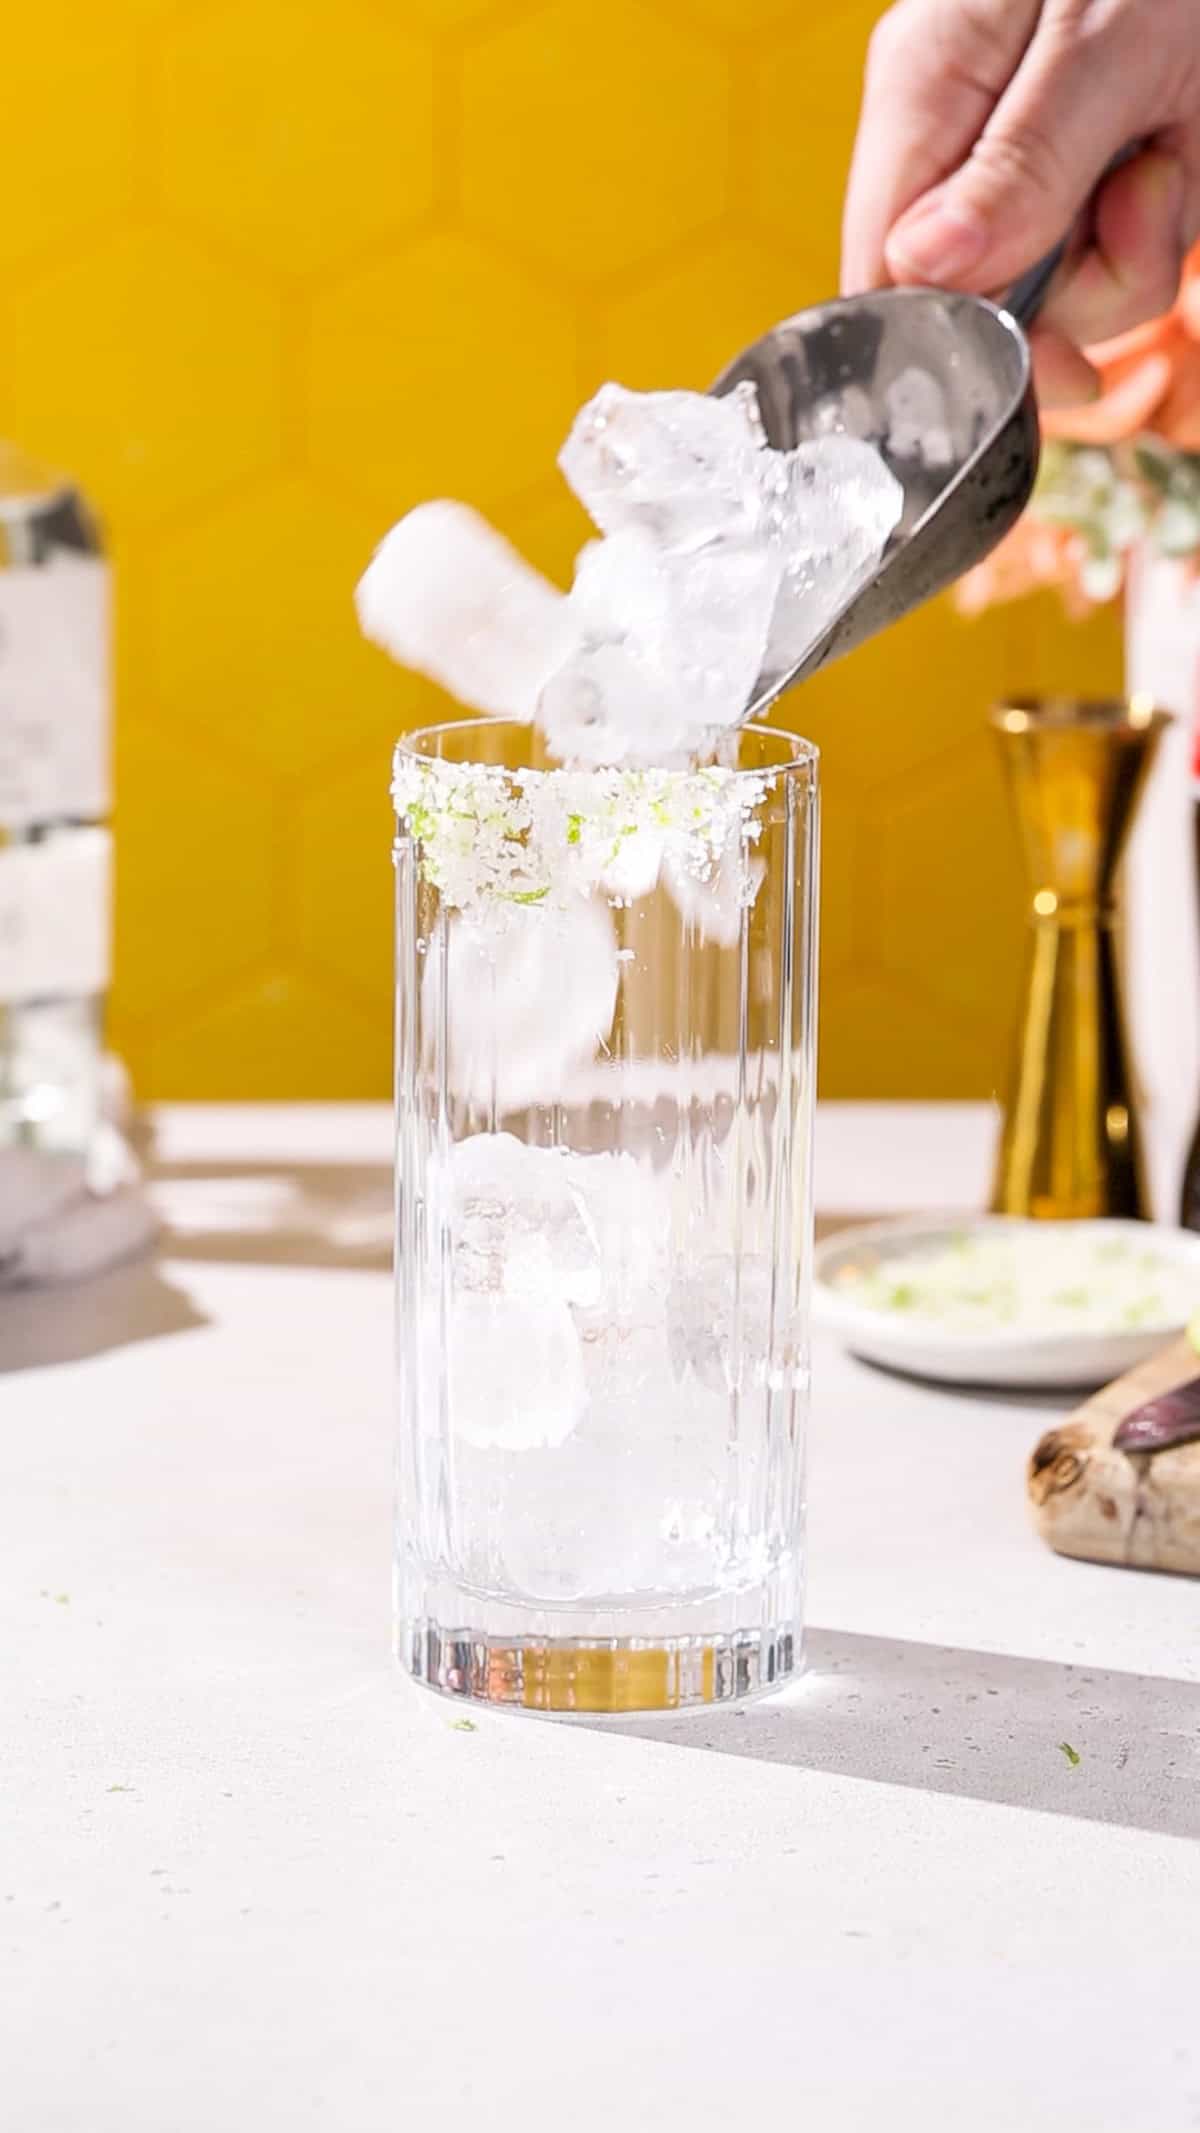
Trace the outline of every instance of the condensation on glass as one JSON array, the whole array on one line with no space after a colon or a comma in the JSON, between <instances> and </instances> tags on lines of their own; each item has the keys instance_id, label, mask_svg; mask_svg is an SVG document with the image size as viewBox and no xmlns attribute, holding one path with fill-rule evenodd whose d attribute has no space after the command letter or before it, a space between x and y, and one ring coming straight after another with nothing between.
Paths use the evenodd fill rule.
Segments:
<instances>
[{"instance_id":1,"label":"condensation on glass","mask_svg":"<svg viewBox=\"0 0 1200 2133\"><path fill-rule=\"evenodd\" d=\"M816 750L785 733L746 729L712 773L549 773L531 728L488 720L433 729L403 742L397 756L397 1353L400 1443L396 1587L399 1655L413 1676L460 1696L540 1710L605 1712L722 1701L772 1688L799 1667L802 1620L815 1012L818 785Z\"/></svg>"}]
</instances>

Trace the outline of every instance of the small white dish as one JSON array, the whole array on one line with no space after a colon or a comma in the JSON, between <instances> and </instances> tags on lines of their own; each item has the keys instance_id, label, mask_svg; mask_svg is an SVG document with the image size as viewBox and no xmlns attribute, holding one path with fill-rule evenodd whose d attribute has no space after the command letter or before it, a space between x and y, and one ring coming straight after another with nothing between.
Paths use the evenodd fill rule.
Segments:
<instances>
[{"instance_id":1,"label":"small white dish","mask_svg":"<svg viewBox=\"0 0 1200 2133\"><path fill-rule=\"evenodd\" d=\"M1104 1384L1132 1368L1182 1333L1193 1311L1200 1308L1200 1235L1161 1225L1114 1220L1053 1225L1059 1235L1069 1231L1083 1250L1122 1239L1136 1250L1152 1253L1173 1268L1195 1272L1195 1300L1190 1309L1171 1310L1161 1322L1111 1329L994 1323L968 1329L944 1324L935 1316L877 1306L855 1292L881 1273L902 1275L903 1261L982 1237L1020 1240L1026 1232L1041 1246L1050 1225L1001 1217L962 1218L946 1217L891 1221L836 1233L816 1249L813 1318L834 1332L849 1351L862 1359L911 1375L949 1383L1003 1388L1082 1390Z\"/></svg>"}]
</instances>

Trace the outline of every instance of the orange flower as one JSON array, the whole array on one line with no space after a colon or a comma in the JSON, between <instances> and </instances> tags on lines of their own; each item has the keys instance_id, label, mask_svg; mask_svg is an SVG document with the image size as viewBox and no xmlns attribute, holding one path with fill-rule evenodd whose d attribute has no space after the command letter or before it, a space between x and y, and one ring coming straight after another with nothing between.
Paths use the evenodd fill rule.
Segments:
<instances>
[{"instance_id":1,"label":"orange flower","mask_svg":"<svg viewBox=\"0 0 1200 2133\"><path fill-rule=\"evenodd\" d=\"M1171 310L1162 317L1086 352L1101 378L1101 397L1085 407L1045 412L1042 425L1046 436L1084 444L1108 447L1142 434L1155 434L1182 452L1200 452L1200 247L1195 246L1186 261L1180 294Z\"/></svg>"},{"instance_id":2,"label":"orange flower","mask_svg":"<svg viewBox=\"0 0 1200 2133\"><path fill-rule=\"evenodd\" d=\"M955 603L960 613L973 617L993 605L1013 601L1045 587L1059 587L1070 614L1079 617L1091 611L1092 603L1085 597L1080 584L1080 569L1086 552L1080 536L1071 528L1043 523L1028 513L1021 518L1001 544L961 580L955 589Z\"/></svg>"},{"instance_id":3,"label":"orange flower","mask_svg":"<svg viewBox=\"0 0 1200 2133\"><path fill-rule=\"evenodd\" d=\"M1002 544L955 588L959 611L974 615L993 603L1016 599L1043 586L1057 586L1069 613L1080 616L1119 590L1131 549L1153 532L1158 511L1196 512L1188 484L1168 502L1128 445L1157 438L1170 454L1200 454L1200 242L1186 259L1179 294L1168 314L1087 351L1102 381L1099 399L1085 407L1044 413L1041 426L1046 440L1061 440L1058 462L1048 450L1040 495ZM1200 574L1200 541L1185 555L1176 528L1173 552L1191 574ZM1087 448L1061 456L1061 446Z\"/></svg>"}]
</instances>

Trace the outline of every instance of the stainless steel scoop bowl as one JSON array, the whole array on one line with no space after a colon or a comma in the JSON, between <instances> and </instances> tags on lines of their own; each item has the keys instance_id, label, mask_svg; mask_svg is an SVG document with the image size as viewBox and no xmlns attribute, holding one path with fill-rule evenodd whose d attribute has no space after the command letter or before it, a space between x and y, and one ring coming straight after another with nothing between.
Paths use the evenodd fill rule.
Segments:
<instances>
[{"instance_id":1,"label":"stainless steel scoop bowl","mask_svg":"<svg viewBox=\"0 0 1200 2133\"><path fill-rule=\"evenodd\" d=\"M1026 336L1073 244L1086 235L1087 208L1074 228L1009 289L1002 307L983 298L923 288L885 290L815 306L777 325L727 366L711 390L720 395L745 379L755 384L769 444L782 450L835 430L874 444L905 490L904 510L876 572L850 599L800 663L780 672L763 670L745 717L761 717L782 693L945 589L991 552L1019 517L1032 492L1039 463L1039 426ZM914 424L895 425L888 399L906 373L926 377L940 399L933 424L939 451L914 447ZM1133 141L1111 160L1106 177L1138 154L1141 144Z\"/></svg>"},{"instance_id":2,"label":"stainless steel scoop bowl","mask_svg":"<svg viewBox=\"0 0 1200 2133\"><path fill-rule=\"evenodd\" d=\"M800 664L776 673L764 668L746 717L759 718L784 691L861 643L950 585L996 546L1024 509L1034 485L1039 457L1039 433L1029 350L1017 313L1032 317L1054 263L1044 262L1003 309L981 298L926 289L892 289L822 304L782 322L730 363L711 390L722 395L746 379L755 385L768 442L780 450L837 430L873 443L904 488L904 512L874 576L850 600ZM895 388L914 374L929 382L937 400L934 422L916 439L913 424L894 421Z\"/></svg>"}]
</instances>

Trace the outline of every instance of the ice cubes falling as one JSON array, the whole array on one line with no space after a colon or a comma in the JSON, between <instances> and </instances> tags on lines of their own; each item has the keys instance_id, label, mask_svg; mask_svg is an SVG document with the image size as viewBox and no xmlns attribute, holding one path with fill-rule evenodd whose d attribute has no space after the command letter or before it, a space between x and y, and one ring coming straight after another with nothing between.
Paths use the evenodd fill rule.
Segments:
<instances>
[{"instance_id":1,"label":"ice cubes falling","mask_svg":"<svg viewBox=\"0 0 1200 2133\"><path fill-rule=\"evenodd\" d=\"M872 445L833 433L781 454L766 445L752 385L742 384L724 399L687 392L637 394L608 383L579 413L559 459L562 471L604 538L583 548L567 596L537 575L498 534L464 506L441 502L417 507L384 541L359 586L358 609L365 633L475 709L538 721L555 756L579 764L670 764L705 757L745 714L760 676L802 663L876 569L903 509L903 490ZM909 390L896 419L918 420L920 395Z\"/></svg>"}]
</instances>

